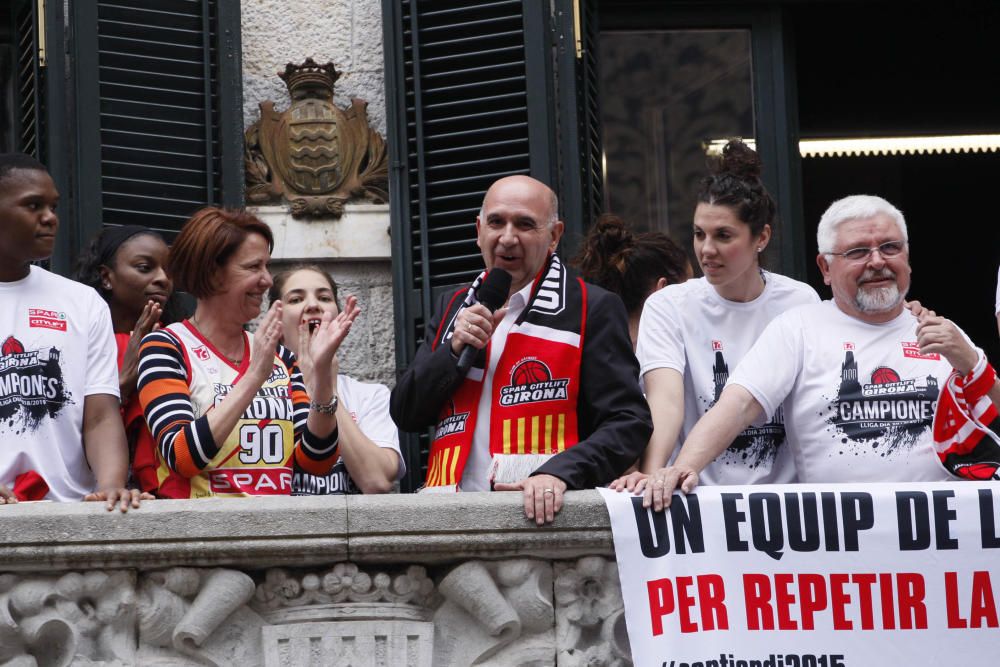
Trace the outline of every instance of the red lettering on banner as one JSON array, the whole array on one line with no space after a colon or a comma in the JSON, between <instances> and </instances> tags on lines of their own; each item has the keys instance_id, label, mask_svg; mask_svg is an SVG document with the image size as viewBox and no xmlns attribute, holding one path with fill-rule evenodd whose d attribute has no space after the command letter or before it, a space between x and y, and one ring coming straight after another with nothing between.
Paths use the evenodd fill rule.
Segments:
<instances>
[{"instance_id":1,"label":"red lettering on banner","mask_svg":"<svg viewBox=\"0 0 1000 667\"><path fill-rule=\"evenodd\" d=\"M874 629L874 623L873 600L872 587L875 583L877 579L875 574L855 574L853 578L854 582L858 585L858 602L860 606L859 613L861 620L861 629L866 630L870 630Z\"/></svg>"},{"instance_id":2,"label":"red lettering on banner","mask_svg":"<svg viewBox=\"0 0 1000 667\"><path fill-rule=\"evenodd\" d=\"M896 609L899 615L901 629L927 629L927 613L925 601L925 583L922 575L917 573L861 573L801 574L777 573L771 576L757 573L743 574L744 599L748 630L816 630L816 618L828 614L833 631L851 631L856 623L849 618L856 609L862 630L895 629ZM997 614L990 586L985 594L981 584L978 589L973 580L973 606L981 614L988 605L975 601L988 599L994 618ZM879 592L882 626L876 629L874 613L874 590ZM949 623L953 616L949 606ZM893 576L897 582L894 593Z\"/></svg>"},{"instance_id":3,"label":"red lettering on banner","mask_svg":"<svg viewBox=\"0 0 1000 667\"><path fill-rule=\"evenodd\" d=\"M695 600L692 596L688 594L688 590L693 582L693 577L687 576L677 577L675 588L677 596L678 610L681 632L686 633L698 631L698 625L692 621L690 616L691 608L694 604Z\"/></svg>"},{"instance_id":4,"label":"red lettering on banner","mask_svg":"<svg viewBox=\"0 0 1000 667\"><path fill-rule=\"evenodd\" d=\"M697 578L697 584L703 630L728 629L728 614L724 603L725 597L724 579L719 575L702 575Z\"/></svg>"},{"instance_id":5,"label":"red lettering on banner","mask_svg":"<svg viewBox=\"0 0 1000 667\"><path fill-rule=\"evenodd\" d=\"M291 491L292 474L290 468L284 467L275 468L250 468L218 469L209 472L209 479L212 492L220 494L231 494L244 493L250 495L288 495Z\"/></svg>"},{"instance_id":6,"label":"red lettering on banner","mask_svg":"<svg viewBox=\"0 0 1000 667\"><path fill-rule=\"evenodd\" d=\"M827 598L825 582L822 576L817 574L802 574L799 578L800 606L802 618L802 629L811 630L815 629L814 615L827 607Z\"/></svg>"},{"instance_id":7,"label":"red lettering on banner","mask_svg":"<svg viewBox=\"0 0 1000 667\"><path fill-rule=\"evenodd\" d=\"M849 583L850 577L846 574L829 574L830 582L830 597L832 610L833 628L836 630L849 630L853 629L853 625L851 621L847 619L845 611L847 606L851 601L851 595L844 590L844 586Z\"/></svg>"},{"instance_id":8,"label":"red lettering on banner","mask_svg":"<svg viewBox=\"0 0 1000 667\"><path fill-rule=\"evenodd\" d=\"M968 603L969 615L968 619L962 617L960 609L960 595L957 572L945 572L945 592L948 627L952 629L977 628L985 627L994 628L1000 627L1000 621L991 582L989 571L977 571L972 573L972 585Z\"/></svg>"},{"instance_id":9,"label":"red lettering on banner","mask_svg":"<svg viewBox=\"0 0 1000 667\"><path fill-rule=\"evenodd\" d=\"M918 573L898 573L897 578L897 586L900 629L927 629L927 611L924 603L925 593L925 583L922 575Z\"/></svg>"},{"instance_id":10,"label":"red lettering on banner","mask_svg":"<svg viewBox=\"0 0 1000 667\"><path fill-rule=\"evenodd\" d=\"M891 600L893 597L892 579L890 574L881 574L879 577L881 597L882 600ZM883 628L888 629L895 629L895 620L893 605L882 603L882 612Z\"/></svg>"},{"instance_id":11,"label":"red lettering on banner","mask_svg":"<svg viewBox=\"0 0 1000 667\"><path fill-rule=\"evenodd\" d=\"M725 604L724 579L720 575L708 574L693 576L678 576L675 582L668 578L647 581L647 588L653 637L663 634L663 619L676 611L681 633L728 629L728 614ZM692 611L695 606L699 608L701 627L692 619ZM697 599L689 590L693 585L697 589Z\"/></svg>"},{"instance_id":12,"label":"red lettering on banner","mask_svg":"<svg viewBox=\"0 0 1000 667\"><path fill-rule=\"evenodd\" d=\"M766 575L758 574L743 574L745 605L747 620L747 629L752 630L774 630L774 613L769 601L771 597L771 585L770 580Z\"/></svg>"},{"instance_id":13,"label":"red lettering on banner","mask_svg":"<svg viewBox=\"0 0 1000 667\"><path fill-rule=\"evenodd\" d=\"M790 609L796 600L795 595L789 590L789 586L794 583L794 576L790 574L774 574L774 581L775 597L777 613L777 621L778 629L783 630L794 630L798 629L798 624L791 617Z\"/></svg>"},{"instance_id":14,"label":"red lettering on banner","mask_svg":"<svg viewBox=\"0 0 1000 667\"><path fill-rule=\"evenodd\" d=\"M672 581L668 578L648 581L647 584L653 637L663 634L663 617L670 614L674 611L674 599Z\"/></svg>"}]
</instances>

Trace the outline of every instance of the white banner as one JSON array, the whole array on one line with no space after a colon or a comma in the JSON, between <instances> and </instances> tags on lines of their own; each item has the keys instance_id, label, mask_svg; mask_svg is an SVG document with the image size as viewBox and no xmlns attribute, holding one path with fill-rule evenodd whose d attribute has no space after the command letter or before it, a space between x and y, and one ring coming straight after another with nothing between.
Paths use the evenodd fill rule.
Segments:
<instances>
[{"instance_id":1,"label":"white banner","mask_svg":"<svg viewBox=\"0 0 1000 667\"><path fill-rule=\"evenodd\" d=\"M642 508L641 498L601 488L610 514L630 641L635 667L963 667L1000 665L1000 485L988 482L953 483L737 486L700 487L690 496L675 494L669 511L656 513Z\"/></svg>"}]
</instances>

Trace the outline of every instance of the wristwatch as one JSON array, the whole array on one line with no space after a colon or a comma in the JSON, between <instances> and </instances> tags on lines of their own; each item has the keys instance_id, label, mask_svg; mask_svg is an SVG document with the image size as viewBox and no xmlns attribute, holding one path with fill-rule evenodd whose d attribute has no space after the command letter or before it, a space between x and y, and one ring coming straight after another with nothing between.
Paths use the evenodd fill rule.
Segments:
<instances>
[{"instance_id":1,"label":"wristwatch","mask_svg":"<svg viewBox=\"0 0 1000 667\"><path fill-rule=\"evenodd\" d=\"M335 414L339 403L339 397L335 394L332 398L329 403L319 403L315 401L311 401L310 405L310 409L322 414L331 415Z\"/></svg>"}]
</instances>

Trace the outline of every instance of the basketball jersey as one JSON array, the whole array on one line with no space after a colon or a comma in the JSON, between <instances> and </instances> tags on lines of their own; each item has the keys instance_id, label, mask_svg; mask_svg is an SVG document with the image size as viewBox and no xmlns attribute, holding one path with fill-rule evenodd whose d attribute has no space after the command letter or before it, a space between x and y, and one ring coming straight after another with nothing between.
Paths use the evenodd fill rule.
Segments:
<instances>
[{"instance_id":1,"label":"basketball jersey","mask_svg":"<svg viewBox=\"0 0 1000 667\"><path fill-rule=\"evenodd\" d=\"M275 354L272 372L243 413L231 433L220 443L213 443L204 415L222 402L249 366L253 335L246 333L244 361L238 366L231 363L186 321L169 325L166 331L155 332L144 338L139 373L144 377L168 366L164 348L171 346L183 354L183 370L186 374L190 413L179 399L177 381L164 378L140 381L140 397L157 444L159 495L172 498L191 498L218 496L288 495L291 491L297 421L304 427L308 410L308 398L291 354L281 346ZM189 419L191 429L179 429L174 425Z\"/></svg>"}]
</instances>

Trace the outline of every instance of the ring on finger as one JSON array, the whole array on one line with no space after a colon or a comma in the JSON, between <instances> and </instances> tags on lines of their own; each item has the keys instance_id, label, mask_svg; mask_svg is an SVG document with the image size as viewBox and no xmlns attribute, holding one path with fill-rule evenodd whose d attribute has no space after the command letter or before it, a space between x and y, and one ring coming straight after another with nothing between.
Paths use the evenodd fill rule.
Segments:
<instances>
[{"instance_id":1,"label":"ring on finger","mask_svg":"<svg viewBox=\"0 0 1000 667\"><path fill-rule=\"evenodd\" d=\"M550 488L547 488L543 489L543 494L554 494L554 489Z\"/></svg>"}]
</instances>

